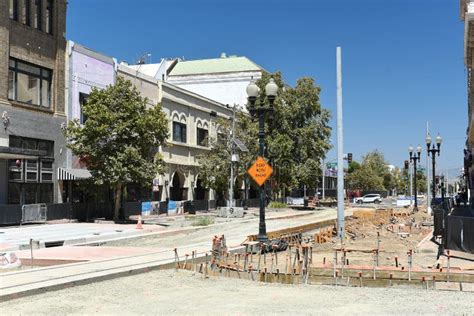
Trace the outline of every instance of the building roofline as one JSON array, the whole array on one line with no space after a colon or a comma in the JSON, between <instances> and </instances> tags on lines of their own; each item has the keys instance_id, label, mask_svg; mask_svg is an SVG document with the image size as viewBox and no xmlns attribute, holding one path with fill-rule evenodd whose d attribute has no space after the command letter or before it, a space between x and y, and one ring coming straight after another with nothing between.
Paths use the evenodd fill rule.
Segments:
<instances>
[{"instance_id":1,"label":"building roofline","mask_svg":"<svg viewBox=\"0 0 474 316\"><path fill-rule=\"evenodd\" d=\"M69 41L71 46L71 51L77 52L83 54L101 61L109 64L114 65L114 58L97 51L91 49L83 45L76 43L72 41Z\"/></svg>"}]
</instances>

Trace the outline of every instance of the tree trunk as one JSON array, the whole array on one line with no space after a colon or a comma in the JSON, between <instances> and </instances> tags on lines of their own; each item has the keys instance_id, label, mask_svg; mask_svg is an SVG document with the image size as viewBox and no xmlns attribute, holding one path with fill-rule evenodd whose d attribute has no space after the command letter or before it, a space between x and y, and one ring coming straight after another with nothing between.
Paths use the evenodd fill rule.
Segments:
<instances>
[{"instance_id":1,"label":"tree trunk","mask_svg":"<svg viewBox=\"0 0 474 316\"><path fill-rule=\"evenodd\" d=\"M122 187L122 183L117 183L115 193L115 197L114 216L114 220L117 221L119 220L120 210L121 205Z\"/></svg>"}]
</instances>

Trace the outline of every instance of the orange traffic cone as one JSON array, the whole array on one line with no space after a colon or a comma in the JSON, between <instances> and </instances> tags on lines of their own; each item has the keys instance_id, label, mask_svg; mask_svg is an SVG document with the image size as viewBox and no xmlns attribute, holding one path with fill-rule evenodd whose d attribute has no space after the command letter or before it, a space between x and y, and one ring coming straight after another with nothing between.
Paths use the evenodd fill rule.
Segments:
<instances>
[{"instance_id":1,"label":"orange traffic cone","mask_svg":"<svg viewBox=\"0 0 474 316\"><path fill-rule=\"evenodd\" d=\"M143 229L142 225L142 221L141 214L138 218L136 229Z\"/></svg>"}]
</instances>

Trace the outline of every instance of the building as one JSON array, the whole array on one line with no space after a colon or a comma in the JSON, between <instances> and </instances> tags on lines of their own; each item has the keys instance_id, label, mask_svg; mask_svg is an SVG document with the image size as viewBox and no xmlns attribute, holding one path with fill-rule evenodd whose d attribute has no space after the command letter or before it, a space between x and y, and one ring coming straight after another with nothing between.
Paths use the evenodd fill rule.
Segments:
<instances>
[{"instance_id":1,"label":"building","mask_svg":"<svg viewBox=\"0 0 474 316\"><path fill-rule=\"evenodd\" d=\"M130 81L140 92L142 96L147 98L150 106L160 103L169 120L169 134L168 145L159 149L167 166L165 174L156 176L152 191L138 184L131 184L127 186L127 196L125 201L151 200L156 201L177 200L213 200L215 193L202 187L197 170L198 165L197 158L199 154L208 150L207 141L208 137L216 137L217 133L216 121L219 117L229 119L232 114L232 110L220 103L168 83L157 79L160 67L146 65L130 66L124 63L117 64L115 59L92 50L76 43L69 41L67 45L66 58L66 105L68 121L74 119L82 121L87 119L82 113L81 108L93 88L102 89L108 85L113 84L118 76L122 77ZM66 166L59 168L58 172L62 190L63 202L83 202L82 192L79 186L81 181L91 176L86 167L67 149Z\"/></svg>"},{"instance_id":2,"label":"building","mask_svg":"<svg viewBox=\"0 0 474 316\"><path fill-rule=\"evenodd\" d=\"M467 136L466 147L464 155L464 171L466 183L470 194L471 200L474 196L474 163L473 159L474 139L474 85L472 81L472 71L474 67L474 1L468 0L461 0L460 4L461 14L461 19L465 22L464 47L464 59L467 72L467 94L468 98L467 119Z\"/></svg>"},{"instance_id":3,"label":"building","mask_svg":"<svg viewBox=\"0 0 474 316\"><path fill-rule=\"evenodd\" d=\"M246 88L250 81L260 79L265 70L261 67L246 57L233 55L228 56L223 52L220 58L216 58L185 61L181 59L162 59L160 63L154 64L142 64L129 66L140 72L172 84L179 87L223 104L227 104L232 105L237 104L243 107L247 104L247 99Z\"/></svg>"},{"instance_id":4,"label":"building","mask_svg":"<svg viewBox=\"0 0 474 316\"><path fill-rule=\"evenodd\" d=\"M67 44L65 64L66 74L65 86L66 98L66 108L67 120L78 120L83 124L87 118L82 113L81 107L86 101L93 88L102 89L109 85L114 84L115 80L117 64L116 60L110 57L94 51L81 45L68 40ZM73 156L71 150L67 149L66 158L66 164L65 168L58 168L58 178L59 179L63 202L83 202L85 198L78 186L80 180L91 176L85 165L75 156Z\"/></svg>"},{"instance_id":5,"label":"building","mask_svg":"<svg viewBox=\"0 0 474 316\"><path fill-rule=\"evenodd\" d=\"M184 200L214 200L214 193L201 186L201 181L198 174L198 157L202 152L210 150L207 145L207 139L211 137L217 137L216 119L221 118L229 119L232 114L232 110L220 103L150 76L145 75L136 69L120 63L117 74L129 80L136 86L143 96L148 98L150 105L160 103L169 120L169 133L168 146L162 146L159 150L162 155L167 167L164 175L157 175L153 187L152 199L156 201L164 201L168 199L179 201ZM139 194L137 187L137 195L145 198L144 194Z\"/></svg>"},{"instance_id":6,"label":"building","mask_svg":"<svg viewBox=\"0 0 474 316\"><path fill-rule=\"evenodd\" d=\"M57 202L61 200L60 189L56 169L64 166L66 160L65 141L60 127L66 122L64 96L65 38L67 0L6 0L0 2L0 113L2 117L0 132L0 204L24 204Z\"/></svg>"}]
</instances>

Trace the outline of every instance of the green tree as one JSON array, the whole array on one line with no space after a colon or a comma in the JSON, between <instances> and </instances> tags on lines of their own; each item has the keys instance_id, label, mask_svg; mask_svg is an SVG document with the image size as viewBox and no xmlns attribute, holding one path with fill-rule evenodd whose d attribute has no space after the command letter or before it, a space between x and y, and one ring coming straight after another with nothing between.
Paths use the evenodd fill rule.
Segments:
<instances>
[{"instance_id":1,"label":"green tree","mask_svg":"<svg viewBox=\"0 0 474 316\"><path fill-rule=\"evenodd\" d=\"M352 161L348 166L348 172L349 174L352 173L357 170L361 167L359 163L355 161Z\"/></svg>"},{"instance_id":2,"label":"green tree","mask_svg":"<svg viewBox=\"0 0 474 316\"><path fill-rule=\"evenodd\" d=\"M363 158L359 168L356 169L347 175L347 183L349 188L353 190L361 190L365 191L370 190L384 190L391 189L393 185L392 175L391 175L386 161L383 154L377 150L367 153Z\"/></svg>"},{"instance_id":3,"label":"green tree","mask_svg":"<svg viewBox=\"0 0 474 316\"><path fill-rule=\"evenodd\" d=\"M160 104L151 107L147 106L147 99L141 97L139 91L128 81L118 76L116 83L107 87L103 90L93 89L82 109L87 120L82 126L78 120L72 120L65 129L65 135L68 141L68 146L76 156L85 162L96 184L106 184L112 186L115 190L115 199L114 218L116 221L119 217L120 202L124 185L131 183L140 183L148 187L156 175L163 172L164 163L161 157L157 152L157 148L165 143L168 133L168 122Z\"/></svg>"},{"instance_id":4,"label":"green tree","mask_svg":"<svg viewBox=\"0 0 474 316\"><path fill-rule=\"evenodd\" d=\"M224 192L229 188L232 135L231 121L221 118L215 121L218 129L218 137L209 137L208 142L211 149L198 156L199 166L199 174L202 180L203 186L210 188L218 192ZM246 126L250 122L244 118L248 115L240 111L236 113L236 123L235 136L245 144L253 144L252 137L257 137L257 132L254 126ZM251 165L255 149L252 147L252 153L248 152L240 152L236 147L235 152L239 154L240 162L234 162L234 175L236 179L241 180L245 177L247 168Z\"/></svg>"},{"instance_id":5,"label":"green tree","mask_svg":"<svg viewBox=\"0 0 474 316\"><path fill-rule=\"evenodd\" d=\"M264 94L265 86L272 76L279 88L272 115L267 113L265 120L266 140L265 138L266 148L265 156L269 161L274 171L270 182L274 192L280 193L284 190L297 187L304 184L308 186L314 185L321 168L320 162L330 148L329 139L331 132L329 125L330 114L328 110L323 108L319 101L320 88L316 86L313 79L305 77L298 80L295 87L288 87L282 80L281 73L277 72L273 75L265 74L256 83L259 87L262 94ZM199 158L200 168L200 173L211 188L219 188L224 190L228 186L230 151L229 153L230 124L226 123L221 126L226 137L224 144L210 141L211 149ZM241 155L241 161L238 165L238 177L244 177L247 169L258 155L258 119L253 118L246 114L239 113L236 125L236 135L246 146L250 152ZM269 101L264 99L267 107Z\"/></svg>"}]
</instances>

